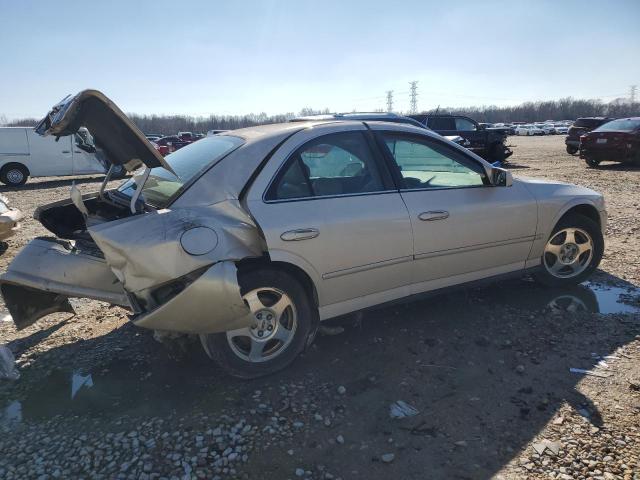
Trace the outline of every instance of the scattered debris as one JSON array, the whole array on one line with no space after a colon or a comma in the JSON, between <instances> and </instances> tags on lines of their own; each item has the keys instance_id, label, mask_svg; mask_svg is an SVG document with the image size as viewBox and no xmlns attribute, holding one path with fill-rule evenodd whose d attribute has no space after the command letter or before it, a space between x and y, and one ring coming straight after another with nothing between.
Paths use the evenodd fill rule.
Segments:
<instances>
[{"instance_id":1,"label":"scattered debris","mask_svg":"<svg viewBox=\"0 0 640 480\"><path fill-rule=\"evenodd\" d=\"M0 345L0 379L17 380L20 378L20 374L15 364L15 358L12 351L5 345Z\"/></svg>"},{"instance_id":2,"label":"scattered debris","mask_svg":"<svg viewBox=\"0 0 640 480\"><path fill-rule=\"evenodd\" d=\"M334 336L342 334L345 330L343 327L339 326L331 326L321 325L318 330L318 333L324 336Z\"/></svg>"},{"instance_id":3,"label":"scattered debris","mask_svg":"<svg viewBox=\"0 0 640 480\"><path fill-rule=\"evenodd\" d=\"M344 395L346 393L346 389L343 385L339 386L337 390L340 395Z\"/></svg>"},{"instance_id":4,"label":"scattered debris","mask_svg":"<svg viewBox=\"0 0 640 480\"><path fill-rule=\"evenodd\" d=\"M558 455L559 451L561 447L561 443L557 441L551 441L547 439L544 439L540 442L534 443L532 446L538 455L541 455L547 450L554 455Z\"/></svg>"},{"instance_id":5,"label":"scattered debris","mask_svg":"<svg viewBox=\"0 0 640 480\"><path fill-rule=\"evenodd\" d=\"M84 387L88 388L93 387L93 382L91 374L86 375L82 375L77 373L72 374L71 391L71 399L73 399L81 388Z\"/></svg>"},{"instance_id":6,"label":"scattered debris","mask_svg":"<svg viewBox=\"0 0 640 480\"><path fill-rule=\"evenodd\" d=\"M396 456L392 453L388 453L387 454L383 454L380 458L383 463L390 463L394 461L395 457Z\"/></svg>"},{"instance_id":7,"label":"scattered debris","mask_svg":"<svg viewBox=\"0 0 640 480\"><path fill-rule=\"evenodd\" d=\"M611 376L610 374L606 374L578 368L571 368L569 369L571 373L576 373L588 375L603 378L607 378Z\"/></svg>"},{"instance_id":8,"label":"scattered debris","mask_svg":"<svg viewBox=\"0 0 640 480\"><path fill-rule=\"evenodd\" d=\"M467 447L467 442L463 440L462 440L454 442L456 443L453 444L458 447Z\"/></svg>"},{"instance_id":9,"label":"scattered debris","mask_svg":"<svg viewBox=\"0 0 640 480\"><path fill-rule=\"evenodd\" d=\"M390 405L390 414L391 418L402 418L411 417L416 415L420 413L416 408L401 400L398 400Z\"/></svg>"}]
</instances>

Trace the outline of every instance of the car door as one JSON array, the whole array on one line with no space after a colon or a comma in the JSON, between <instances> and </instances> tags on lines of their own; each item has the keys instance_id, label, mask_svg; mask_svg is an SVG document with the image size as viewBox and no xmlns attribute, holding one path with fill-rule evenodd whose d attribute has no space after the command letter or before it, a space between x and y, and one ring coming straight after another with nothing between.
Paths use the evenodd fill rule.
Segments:
<instances>
[{"instance_id":1,"label":"car door","mask_svg":"<svg viewBox=\"0 0 640 480\"><path fill-rule=\"evenodd\" d=\"M488 185L486 171L481 160L432 136L385 130L377 132L380 142L387 150L388 159L393 162L402 197L409 211L414 237L414 260L413 279L415 292L437 288L523 268L536 233L537 207L534 197L518 181L508 188Z\"/></svg>"},{"instance_id":2,"label":"car door","mask_svg":"<svg viewBox=\"0 0 640 480\"><path fill-rule=\"evenodd\" d=\"M379 151L362 123L319 126L296 133L275 152L247 193L247 206L264 234L271 260L288 262L300 267L311 277L317 289L321 318L326 318L403 296L408 295L413 251L411 227L407 209L391 178Z\"/></svg>"}]
</instances>

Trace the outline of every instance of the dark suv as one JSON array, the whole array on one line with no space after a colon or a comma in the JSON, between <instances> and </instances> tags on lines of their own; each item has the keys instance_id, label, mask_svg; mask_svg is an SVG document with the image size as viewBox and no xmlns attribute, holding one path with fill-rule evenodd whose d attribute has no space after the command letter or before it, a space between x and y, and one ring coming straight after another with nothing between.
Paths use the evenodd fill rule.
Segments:
<instances>
[{"instance_id":1,"label":"dark suv","mask_svg":"<svg viewBox=\"0 0 640 480\"><path fill-rule=\"evenodd\" d=\"M568 153L572 155L578 153L580 144L580 137L589 132L614 119L613 118L605 117L582 117L584 118L579 118L569 127L565 141L567 154Z\"/></svg>"},{"instance_id":2,"label":"dark suv","mask_svg":"<svg viewBox=\"0 0 640 480\"><path fill-rule=\"evenodd\" d=\"M466 147L490 162L505 161L513 152L505 144L506 139L509 132L509 128L496 128L486 127L482 125L470 118L465 116L442 114L417 114L408 116L414 119L425 125L432 130L443 136L456 135L464 138L470 142L470 146Z\"/></svg>"}]
</instances>

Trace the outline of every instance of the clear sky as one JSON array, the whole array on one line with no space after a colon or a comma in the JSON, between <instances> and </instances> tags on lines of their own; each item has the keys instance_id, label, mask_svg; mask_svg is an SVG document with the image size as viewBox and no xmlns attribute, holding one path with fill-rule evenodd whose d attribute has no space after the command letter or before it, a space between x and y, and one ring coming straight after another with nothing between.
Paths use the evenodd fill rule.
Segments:
<instances>
[{"instance_id":1,"label":"clear sky","mask_svg":"<svg viewBox=\"0 0 640 480\"><path fill-rule=\"evenodd\" d=\"M385 107L385 91L394 90L395 110L409 110L409 81L418 80L418 107L516 104L526 100L555 99L566 96L611 99L628 95L629 86L637 83L640 97L640 0L421 1L286 0L244 1L64 1L0 0L0 113L9 119L43 115L50 106L67 94L87 88L101 89L126 112L191 115L298 112L302 107L327 108L333 111L368 110Z\"/></svg>"}]
</instances>

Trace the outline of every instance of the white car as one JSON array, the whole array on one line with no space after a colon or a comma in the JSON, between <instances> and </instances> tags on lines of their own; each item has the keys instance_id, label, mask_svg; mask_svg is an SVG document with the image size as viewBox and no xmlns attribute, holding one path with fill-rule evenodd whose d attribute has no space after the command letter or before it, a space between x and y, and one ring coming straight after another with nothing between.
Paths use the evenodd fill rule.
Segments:
<instances>
[{"instance_id":1,"label":"white car","mask_svg":"<svg viewBox=\"0 0 640 480\"><path fill-rule=\"evenodd\" d=\"M540 125L535 125L542 131L544 135L548 135L555 134L556 132L555 128L553 125L547 124L544 124Z\"/></svg>"},{"instance_id":2,"label":"white car","mask_svg":"<svg viewBox=\"0 0 640 480\"><path fill-rule=\"evenodd\" d=\"M35 133L34 128L24 127L1 127L0 132L0 181L6 185L15 186L21 186L31 177L84 175L89 174L102 174L106 173L110 165L96 149L91 136L85 128L72 135L56 138L52 136L44 137ZM125 172L122 168L118 172Z\"/></svg>"},{"instance_id":3,"label":"white car","mask_svg":"<svg viewBox=\"0 0 640 480\"><path fill-rule=\"evenodd\" d=\"M533 125L519 125L515 130L516 135L532 136L537 135L542 135L544 134L542 130Z\"/></svg>"},{"instance_id":4,"label":"white car","mask_svg":"<svg viewBox=\"0 0 640 480\"><path fill-rule=\"evenodd\" d=\"M568 134L568 126L567 126L563 124L555 124L554 126L556 133L557 134L561 134L565 135Z\"/></svg>"}]
</instances>

